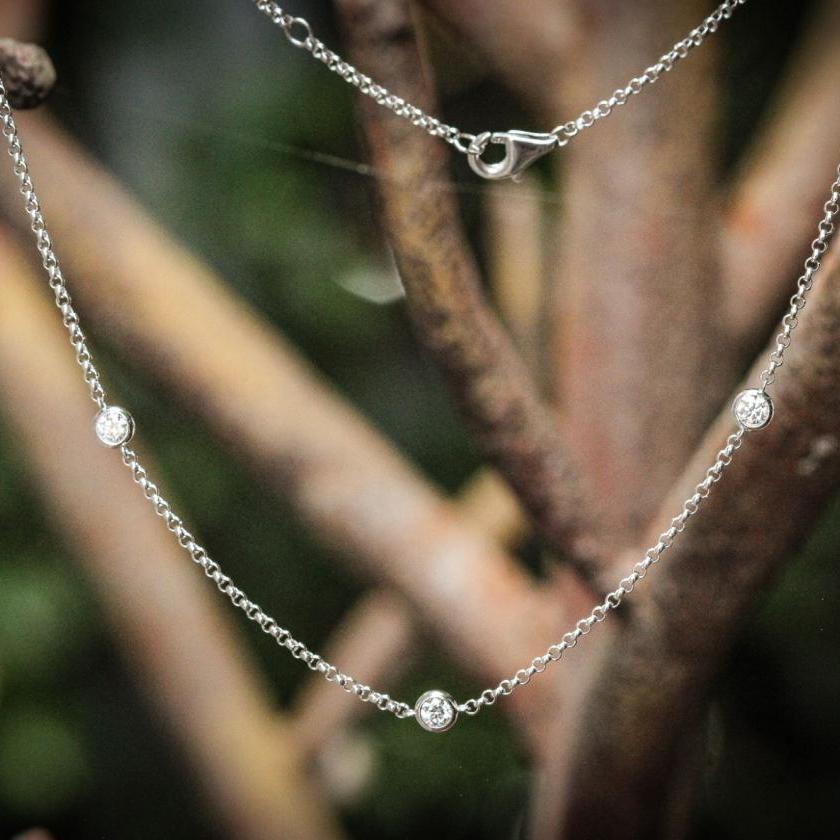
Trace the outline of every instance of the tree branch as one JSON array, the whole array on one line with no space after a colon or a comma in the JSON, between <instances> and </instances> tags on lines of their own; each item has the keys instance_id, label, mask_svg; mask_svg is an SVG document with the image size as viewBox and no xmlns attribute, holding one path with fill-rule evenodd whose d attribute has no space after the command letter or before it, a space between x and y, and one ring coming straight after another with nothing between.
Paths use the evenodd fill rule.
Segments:
<instances>
[{"instance_id":1,"label":"tree branch","mask_svg":"<svg viewBox=\"0 0 840 840\"><path fill-rule=\"evenodd\" d=\"M447 154L444 144L368 100L362 101L362 116L375 167L386 175L380 185L385 225L405 285L408 307L421 341L442 370L479 444L514 490L542 535L556 552L590 576L597 565L595 544L575 473L553 415L541 401L526 368L484 297L481 279L462 233L457 207L450 196L434 186L447 180ZM356 62L385 85L400 89L408 100L433 113L436 109L418 48L407 2L381 4L370 0L340 0L338 5Z\"/></svg>"},{"instance_id":2,"label":"tree branch","mask_svg":"<svg viewBox=\"0 0 840 840\"><path fill-rule=\"evenodd\" d=\"M840 52L835 48L840 36L840 5L830 0L823 5L790 62L790 70L770 114L742 164L732 190L723 241L723 268L724 316L730 344L746 360L760 347L789 295L791 279L806 256L815 218L824 200L826 174L836 164L840 121L840 103L836 81L840 75Z\"/></svg>"},{"instance_id":3,"label":"tree branch","mask_svg":"<svg viewBox=\"0 0 840 840\"><path fill-rule=\"evenodd\" d=\"M405 670L413 664L412 648L420 638L411 608L398 596L383 589L366 594L344 619L340 627L332 635L324 653L326 660L338 663L350 673L364 673L366 681L389 693L398 686ZM359 703L349 704L333 686L316 675L310 675L295 700L293 714L294 725L303 754L310 760L314 760L353 722L372 713L373 707Z\"/></svg>"},{"instance_id":4,"label":"tree branch","mask_svg":"<svg viewBox=\"0 0 840 840\"><path fill-rule=\"evenodd\" d=\"M570 771L565 763L558 771L575 779L574 787L564 790L563 820L565 835L576 839L656 836L668 804L668 782L680 763L680 747L703 711L712 678L717 674L756 598L784 562L800 546L840 483L840 440L836 420L840 407L840 268L836 255L824 269L773 391L777 414L769 429L751 435L698 516L632 598L625 632L615 639L576 730L578 738ZM648 539L651 543L703 475L733 424L729 413L724 410L668 498ZM544 825L538 837L555 837L558 825ZM765 361L761 358L747 381L755 382Z\"/></svg>"},{"instance_id":5,"label":"tree branch","mask_svg":"<svg viewBox=\"0 0 840 840\"><path fill-rule=\"evenodd\" d=\"M559 110L563 93L564 56L575 49L580 37L580 21L576 3L547 0L530 0L526 11L519 0L495 0L491 4L481 0L423 0L423 5L451 25L486 57L500 73L506 84L555 124L560 121Z\"/></svg>"},{"instance_id":6,"label":"tree branch","mask_svg":"<svg viewBox=\"0 0 840 840\"><path fill-rule=\"evenodd\" d=\"M716 69L716 42L711 41L658 82L655 94L647 91L563 150L564 213L561 222L562 253L554 281L555 318L554 357L555 386L587 483L602 502L602 521L616 546L634 542L682 467L686 452L694 448L725 393L721 358L726 359L716 319L717 281L715 208L714 86L707 83ZM566 80L570 102L591 104L646 64L702 17L707 0L679 4L658 0L638 6L614 0L595 0L587 5L585 40Z\"/></svg>"},{"instance_id":7,"label":"tree branch","mask_svg":"<svg viewBox=\"0 0 840 840\"><path fill-rule=\"evenodd\" d=\"M337 837L341 834L324 804L305 778L293 736L266 703L265 692L233 632L229 618L221 614L211 590L161 524L115 454L97 445L91 430L92 407L43 281L38 284L8 232L0 229L0 261L3 265L3 304L0 308L0 407L14 431L55 521L98 591L129 664L137 670L173 734L180 740L199 776L208 799L233 836L254 839Z\"/></svg>"}]
</instances>

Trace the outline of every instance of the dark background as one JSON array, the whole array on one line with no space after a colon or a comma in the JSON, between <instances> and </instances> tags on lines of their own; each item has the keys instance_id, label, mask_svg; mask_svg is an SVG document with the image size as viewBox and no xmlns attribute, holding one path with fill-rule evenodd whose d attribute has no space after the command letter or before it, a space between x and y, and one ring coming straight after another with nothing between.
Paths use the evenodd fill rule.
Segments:
<instances>
[{"instance_id":1,"label":"dark background","mask_svg":"<svg viewBox=\"0 0 840 840\"><path fill-rule=\"evenodd\" d=\"M394 297L399 287L378 230L370 177L321 156L363 161L350 89L287 43L246 0L54 3L46 42L61 75L52 105L71 130L113 170L161 221L212 265L305 351L331 381L442 486L455 490L479 463L439 381L417 350L399 300L385 304L370 300ZM8 432L0 425L0 836L41 824L61 838L210 838L220 836L187 766L117 649L88 584L56 534ZM835 506L808 547L746 623L708 718L708 763L697 809L696 837L743 838L836 835L834 817L840 785L836 756L840 748L839 610L833 565L840 542L840 509ZM231 575L317 649L360 590L338 561L323 550L176 407L100 348L101 367L116 393L150 420L143 431L181 507ZM347 795L343 815L356 836L375 838L444 837L515 837L527 799L530 773L500 715L490 714L442 739L406 739L401 723L380 715L363 723L355 747L360 770ZM811 4L766 0L748 4L722 32L728 101L721 173L737 159L764 107ZM530 125L529 118L450 34L434 29L447 115L470 130L489 124ZM305 671L248 629L243 635L262 663L280 704L291 698ZM464 683L431 650L420 659L402 693L411 696L433 680L457 688ZM481 188L458 166L465 218L480 249ZM298 4L329 44L341 44L327 3Z\"/></svg>"}]
</instances>

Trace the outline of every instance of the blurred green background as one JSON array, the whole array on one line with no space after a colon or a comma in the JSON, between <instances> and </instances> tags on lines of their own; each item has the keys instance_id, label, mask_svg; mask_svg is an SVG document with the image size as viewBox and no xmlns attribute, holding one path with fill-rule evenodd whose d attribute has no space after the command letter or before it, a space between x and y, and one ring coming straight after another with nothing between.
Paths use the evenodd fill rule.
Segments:
<instances>
[{"instance_id":1,"label":"blurred green background","mask_svg":"<svg viewBox=\"0 0 840 840\"><path fill-rule=\"evenodd\" d=\"M304 351L347 397L443 487L456 489L479 463L437 377L417 349L399 299L392 265L377 228L371 180L351 167L329 165L321 155L363 161L350 90L298 52L244 0L134 1L54 3L46 39L61 76L52 106L90 149L103 159L169 229L195 249ZM51 526L13 440L0 426L0 833L4 838L32 825L45 825L59 838L211 838L221 836L177 749L122 661L89 587ZM840 637L840 613L833 564L840 542L838 507L747 625L715 700L709 723L709 752L695 837L740 838L837 835L834 816L840 783L835 757L840 749L840 665L835 654ZM206 436L196 432L171 402L100 347L106 379L152 425L143 432L186 514L232 575L317 648L359 591L358 584ZM344 806L343 815L356 837L379 838L518 836L531 781L526 764L500 715L485 715L445 739L405 739L403 726L380 715L362 724L359 745L372 769ZM749 139L811 4L766 0L748 5L720 35L726 51L727 123L723 160L730 166ZM523 123L515 101L443 36L438 52L452 57L441 80L447 113L466 126ZM291 697L304 675L297 664L247 630L243 631L281 703ZM449 664L429 653L412 672L404 691L408 696L431 683L464 687ZM480 249L481 191L460 167L465 218ZM298 4L329 43L341 43L327 3Z\"/></svg>"}]
</instances>

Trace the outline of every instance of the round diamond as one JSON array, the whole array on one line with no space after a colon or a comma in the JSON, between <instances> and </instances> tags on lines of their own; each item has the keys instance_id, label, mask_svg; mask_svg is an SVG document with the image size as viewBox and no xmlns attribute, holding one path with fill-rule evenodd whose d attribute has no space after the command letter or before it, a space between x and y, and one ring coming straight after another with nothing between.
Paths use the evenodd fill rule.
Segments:
<instances>
[{"instance_id":1,"label":"round diamond","mask_svg":"<svg viewBox=\"0 0 840 840\"><path fill-rule=\"evenodd\" d=\"M772 402L766 393L758 389L749 389L740 393L736 398L733 404L733 413L737 421L744 429L751 430L762 429L768 425L773 415L773 407Z\"/></svg>"},{"instance_id":2,"label":"round diamond","mask_svg":"<svg viewBox=\"0 0 840 840\"><path fill-rule=\"evenodd\" d=\"M134 422L129 412L119 406L107 406L96 415L94 422L94 427L97 437L101 443L110 448L117 448L130 441L134 433Z\"/></svg>"},{"instance_id":3,"label":"round diamond","mask_svg":"<svg viewBox=\"0 0 840 840\"><path fill-rule=\"evenodd\" d=\"M452 728L458 718L458 710L455 702L449 694L436 690L425 692L418 700L415 707L415 712L418 723L426 730L432 732L444 732Z\"/></svg>"}]
</instances>

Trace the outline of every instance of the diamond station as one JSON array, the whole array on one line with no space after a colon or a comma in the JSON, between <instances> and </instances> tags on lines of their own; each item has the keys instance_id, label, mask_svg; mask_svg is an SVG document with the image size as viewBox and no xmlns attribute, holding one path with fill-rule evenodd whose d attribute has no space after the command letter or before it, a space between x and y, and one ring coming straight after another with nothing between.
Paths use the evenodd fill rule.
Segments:
<instances>
[{"instance_id":1,"label":"diamond station","mask_svg":"<svg viewBox=\"0 0 840 840\"><path fill-rule=\"evenodd\" d=\"M733 404L733 413L737 421L745 430L758 430L767 426L772 418L773 414L773 405L766 393L758 389L749 389L740 393L736 398Z\"/></svg>"},{"instance_id":2,"label":"diamond station","mask_svg":"<svg viewBox=\"0 0 840 840\"><path fill-rule=\"evenodd\" d=\"M430 732L444 732L452 728L457 720L458 714L457 706L453 698L445 692L434 690L427 692L420 697L415 707L416 718L421 727Z\"/></svg>"}]
</instances>

